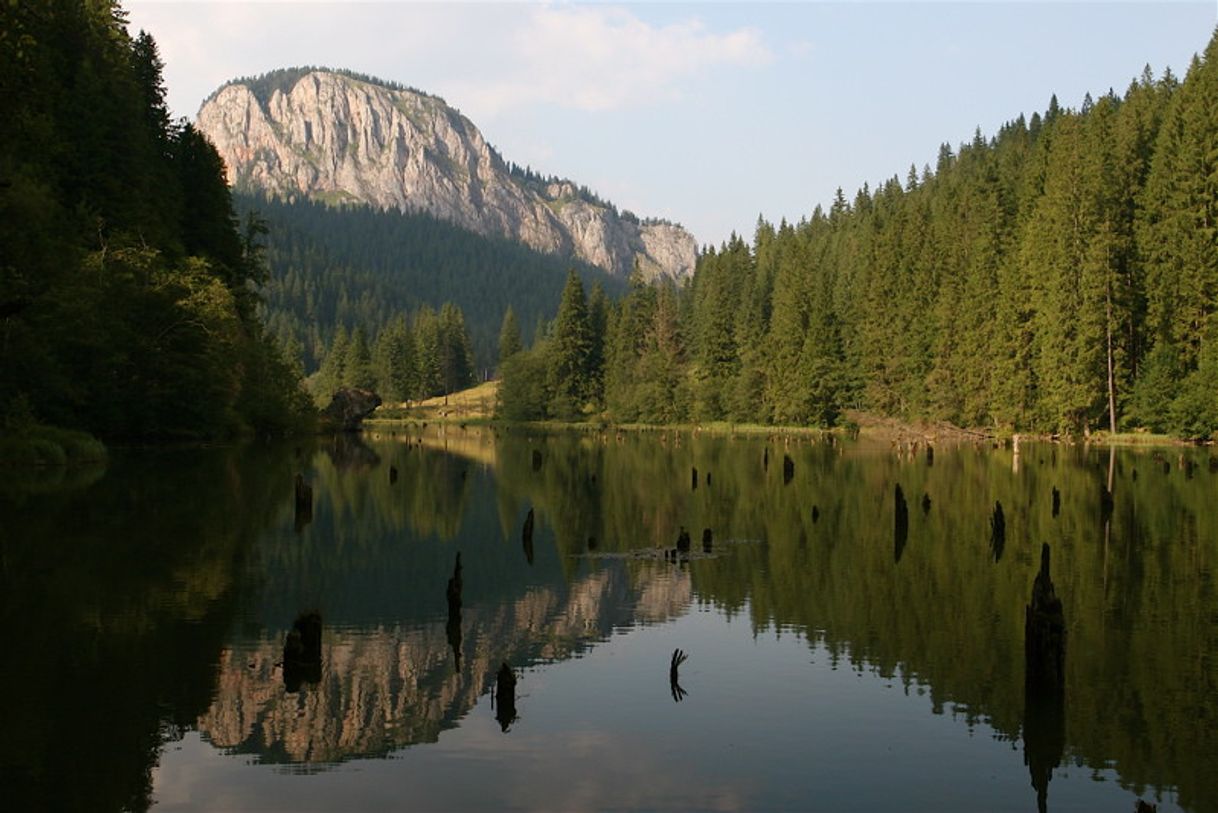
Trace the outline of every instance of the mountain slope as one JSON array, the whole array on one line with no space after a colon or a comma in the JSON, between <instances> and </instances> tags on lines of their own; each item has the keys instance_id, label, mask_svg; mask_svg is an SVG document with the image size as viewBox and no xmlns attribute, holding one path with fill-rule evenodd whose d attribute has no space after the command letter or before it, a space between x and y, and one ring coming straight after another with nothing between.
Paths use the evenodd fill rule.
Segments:
<instances>
[{"instance_id":1,"label":"mountain slope","mask_svg":"<svg viewBox=\"0 0 1218 813\"><path fill-rule=\"evenodd\" d=\"M291 199L301 196L332 203L357 202L404 211L424 211L486 236L505 236L543 252L582 260L617 275L626 277L636 265L646 277L682 278L692 273L696 255L695 239L677 224L641 220L602 201L569 181L539 178L510 167L470 121L437 97L348 73L327 70L293 69L224 85L201 105L196 124L213 142L226 162L230 182L242 191L259 191Z\"/></svg>"},{"instance_id":2,"label":"mountain slope","mask_svg":"<svg viewBox=\"0 0 1218 813\"><path fill-rule=\"evenodd\" d=\"M493 367L498 353L497 338L506 307L511 306L529 338L539 322L554 318L569 267L574 266L590 289L599 282L612 298L625 293L625 282L583 262L568 263L503 238L481 236L428 214L377 210L366 206L332 207L306 200L292 203L239 194L234 197L239 213L255 212L270 226L266 257L272 273L264 294L263 317L270 332L285 346L297 347L306 372L316 370L337 326L361 327L372 336L394 317L426 305L437 309L448 300L463 309L479 369Z\"/></svg>"}]
</instances>

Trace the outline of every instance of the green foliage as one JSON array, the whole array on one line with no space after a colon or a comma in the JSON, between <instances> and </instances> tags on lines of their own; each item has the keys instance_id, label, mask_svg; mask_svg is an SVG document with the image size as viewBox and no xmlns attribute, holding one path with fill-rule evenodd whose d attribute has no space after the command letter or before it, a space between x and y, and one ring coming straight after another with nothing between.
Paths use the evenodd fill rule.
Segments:
<instances>
[{"instance_id":1,"label":"green foliage","mask_svg":"<svg viewBox=\"0 0 1218 813\"><path fill-rule=\"evenodd\" d=\"M478 235L427 214L377 210L365 206L332 207L316 201L287 202L238 194L235 199L241 212L256 212L270 228L267 256L271 277L262 291L266 301L261 312L270 332L282 343L297 342L303 349L302 362L307 373L316 372L339 324L349 333L360 325L371 338L399 314L416 312L425 305L437 310L450 301L462 312L473 356L472 371L494 369L499 359L498 339L506 309L511 305L516 321L527 331L556 313L570 262L557 256L539 253L512 241ZM625 288L619 280L583 263L574 266L587 287L599 281L610 295L616 296Z\"/></svg>"},{"instance_id":2,"label":"green foliage","mask_svg":"<svg viewBox=\"0 0 1218 813\"><path fill-rule=\"evenodd\" d=\"M840 189L828 213L818 210L797 224L758 222L751 246L738 236L700 255L693 280L681 290L634 281L626 297L593 322L591 344L603 344L603 372L581 379L575 360L588 345L565 328L549 385L558 400L548 414L574 415L571 387L580 386L618 422L729 421L831 426L846 408L1015 431L1080 433L1136 425L1192 437L1207 437L1216 429L1218 361L1210 332L1218 305L1218 34L1179 84L1168 72L1157 82L1148 70L1120 97L1111 93L1070 110L1053 98L1045 114L1010 121L988 140L979 132L955 150L944 144L932 169L862 188L850 202Z\"/></svg>"},{"instance_id":3,"label":"green foliage","mask_svg":"<svg viewBox=\"0 0 1218 813\"><path fill-rule=\"evenodd\" d=\"M523 345L519 328L514 311L510 304L505 311L502 324L500 330L498 346L498 359L500 366L508 359L523 349Z\"/></svg>"},{"instance_id":4,"label":"green foliage","mask_svg":"<svg viewBox=\"0 0 1218 813\"><path fill-rule=\"evenodd\" d=\"M549 352L549 389L551 393L550 415L561 420L572 420L579 416L583 404L590 394L589 371L589 359L593 343L584 290L577 273L570 271L551 332Z\"/></svg>"},{"instance_id":5,"label":"green foliage","mask_svg":"<svg viewBox=\"0 0 1218 813\"><path fill-rule=\"evenodd\" d=\"M527 351L518 352L505 361L502 367L502 378L498 393L497 416L512 421L540 421L551 417L550 410L553 401L550 346L548 342L540 342Z\"/></svg>"},{"instance_id":6,"label":"green foliage","mask_svg":"<svg viewBox=\"0 0 1218 813\"><path fill-rule=\"evenodd\" d=\"M5 4L0 74L4 74L5 115L0 123L0 313L5 338L0 355L0 393L25 395L38 419L58 425L82 427L107 438L217 437L295 421L297 414L269 421L255 392L300 407L291 377L268 374L279 351L257 322L255 285L265 280L254 223L244 235L239 232L219 155L191 125L169 121L156 43L144 32L131 39L118 3L45 2Z\"/></svg>"}]
</instances>

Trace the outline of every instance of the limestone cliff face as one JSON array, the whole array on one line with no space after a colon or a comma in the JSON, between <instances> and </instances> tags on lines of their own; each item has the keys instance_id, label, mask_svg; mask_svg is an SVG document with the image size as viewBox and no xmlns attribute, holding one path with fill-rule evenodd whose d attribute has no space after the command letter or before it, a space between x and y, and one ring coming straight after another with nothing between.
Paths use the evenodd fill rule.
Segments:
<instances>
[{"instance_id":1,"label":"limestone cliff face","mask_svg":"<svg viewBox=\"0 0 1218 813\"><path fill-rule=\"evenodd\" d=\"M680 278L692 274L697 248L693 236L675 224L641 221L618 213L567 181L547 183L512 172L471 122L440 99L419 92L387 86L339 72L318 70L271 75L278 81L235 82L223 87L201 106L196 126L212 140L226 163L230 184L289 198L304 196L330 202L364 202L378 207L428 212L484 235L509 237L540 251L579 258L615 274L628 275L636 264L646 276Z\"/></svg>"}]
</instances>

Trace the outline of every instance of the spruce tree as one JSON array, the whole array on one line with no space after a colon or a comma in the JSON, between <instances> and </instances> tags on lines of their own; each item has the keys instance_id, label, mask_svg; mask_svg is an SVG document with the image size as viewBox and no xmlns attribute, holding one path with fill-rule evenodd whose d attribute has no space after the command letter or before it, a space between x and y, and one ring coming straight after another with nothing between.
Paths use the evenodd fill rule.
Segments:
<instances>
[{"instance_id":1,"label":"spruce tree","mask_svg":"<svg viewBox=\"0 0 1218 813\"><path fill-rule=\"evenodd\" d=\"M523 349L520 331L514 311L510 304L505 311L499 335L498 348L498 360L501 369L505 361Z\"/></svg>"},{"instance_id":2,"label":"spruce tree","mask_svg":"<svg viewBox=\"0 0 1218 813\"><path fill-rule=\"evenodd\" d=\"M550 352L550 371L553 395L551 411L556 417L567 419L577 417L589 395L588 363L593 344L584 289L578 275L573 270L569 272L553 327Z\"/></svg>"}]
</instances>

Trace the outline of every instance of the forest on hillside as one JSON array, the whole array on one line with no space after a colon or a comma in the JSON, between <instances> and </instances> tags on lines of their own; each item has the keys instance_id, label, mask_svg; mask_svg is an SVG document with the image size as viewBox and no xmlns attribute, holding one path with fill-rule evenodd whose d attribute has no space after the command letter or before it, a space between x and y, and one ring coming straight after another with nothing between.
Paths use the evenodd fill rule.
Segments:
<instances>
[{"instance_id":1,"label":"forest on hillside","mask_svg":"<svg viewBox=\"0 0 1218 813\"><path fill-rule=\"evenodd\" d=\"M730 421L832 426L846 408L1004 430L1078 433L1142 429L1202 439L1218 430L1218 99L1217 36L1180 81L1169 69L1156 78L1148 67L1121 95L1111 92L1067 109L1054 96L1045 112L1013 119L987 140L979 131L956 150L943 144L934 163L845 197L840 188L832 205L795 224L758 222L751 244L739 235L701 255L693 280L681 288L637 284L596 323L589 317L581 286L569 283L558 316L538 342L505 365L500 414L520 420L601 416L620 422Z\"/></svg>"},{"instance_id":2,"label":"forest on hillside","mask_svg":"<svg viewBox=\"0 0 1218 813\"><path fill-rule=\"evenodd\" d=\"M41 0L35 3L4 3L0 13L0 205L0 429L21 436L42 423L83 429L108 438L192 438L284 432L306 415L307 404L295 374L259 322L257 288L267 277L258 242L264 228L255 218L238 224L218 153L192 125L169 118L157 45L146 32L131 37L118 1Z\"/></svg>"},{"instance_id":3,"label":"forest on hillside","mask_svg":"<svg viewBox=\"0 0 1218 813\"><path fill-rule=\"evenodd\" d=\"M495 366L497 334L509 305L525 330L533 332L555 313L568 268L574 267L589 284L599 283L615 295L624 292L625 283L593 266L542 253L503 238L481 236L423 212L384 211L366 206L334 206L307 200L288 202L259 195L237 194L239 211L255 213L269 224L267 255L270 271L262 314L268 330L300 363L306 375L318 371L330 351L340 328L349 335L359 329L372 338L394 321L426 308L438 310L450 302L460 310L465 320L476 372L490 372Z\"/></svg>"}]
</instances>

